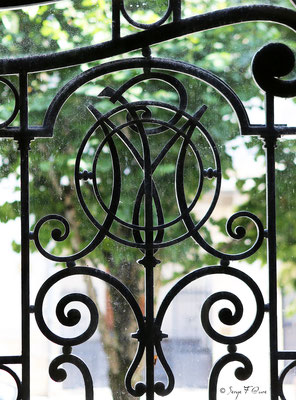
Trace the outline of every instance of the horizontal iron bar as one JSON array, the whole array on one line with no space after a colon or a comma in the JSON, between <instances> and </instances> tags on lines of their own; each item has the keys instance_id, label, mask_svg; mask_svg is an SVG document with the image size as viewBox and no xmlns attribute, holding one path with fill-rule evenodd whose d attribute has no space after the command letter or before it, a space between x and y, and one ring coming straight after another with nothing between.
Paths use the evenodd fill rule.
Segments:
<instances>
[{"instance_id":1,"label":"horizontal iron bar","mask_svg":"<svg viewBox=\"0 0 296 400\"><path fill-rule=\"evenodd\" d=\"M264 125L250 125L249 127L245 127L242 131L242 136L270 136L273 134L276 136L292 135L296 135L296 127L289 127L282 125L275 125L273 129L269 128ZM36 138L45 138L52 137L51 129L45 127L39 126L35 126L33 127L29 127L25 132L21 132L20 128L16 127L12 127L0 130L0 138L9 138L19 140L22 135L27 134L30 139L32 140Z\"/></svg>"},{"instance_id":2,"label":"horizontal iron bar","mask_svg":"<svg viewBox=\"0 0 296 400\"><path fill-rule=\"evenodd\" d=\"M281 360L296 360L296 351L282 351L278 352L278 359Z\"/></svg>"},{"instance_id":3,"label":"horizontal iron bar","mask_svg":"<svg viewBox=\"0 0 296 400\"><path fill-rule=\"evenodd\" d=\"M22 356L0 356L0 364L21 364L22 362Z\"/></svg>"},{"instance_id":4,"label":"horizontal iron bar","mask_svg":"<svg viewBox=\"0 0 296 400\"><path fill-rule=\"evenodd\" d=\"M245 127L242 131L242 135L245 136L258 136L269 137L274 134L276 136L292 135L296 135L296 127L288 127L284 125L274 125L274 127L268 127L264 125L251 125L247 127Z\"/></svg>"},{"instance_id":5,"label":"horizontal iron bar","mask_svg":"<svg viewBox=\"0 0 296 400\"><path fill-rule=\"evenodd\" d=\"M41 126L38 126L34 127L30 127L24 131L22 131L17 127L13 127L5 129L0 130L0 138L13 138L11 139L19 140L22 136L26 135L28 137L32 140L36 138L47 138L52 136L51 134L51 130Z\"/></svg>"},{"instance_id":6,"label":"horizontal iron bar","mask_svg":"<svg viewBox=\"0 0 296 400\"><path fill-rule=\"evenodd\" d=\"M77 65L110 57L173 39L178 37L219 27L243 22L262 21L273 22L285 25L296 31L296 12L286 8L275 6L261 5L232 7L191 17L136 33L124 37L98 44L53 54L52 53L40 55L18 58L9 58L0 60L0 74L5 75L23 72L34 72L62 68Z\"/></svg>"}]
</instances>

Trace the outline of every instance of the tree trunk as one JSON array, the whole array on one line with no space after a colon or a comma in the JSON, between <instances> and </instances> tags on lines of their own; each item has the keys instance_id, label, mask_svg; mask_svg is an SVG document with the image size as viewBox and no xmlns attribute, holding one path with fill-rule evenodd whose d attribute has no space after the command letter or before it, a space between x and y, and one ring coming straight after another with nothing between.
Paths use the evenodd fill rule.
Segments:
<instances>
[{"instance_id":1,"label":"tree trunk","mask_svg":"<svg viewBox=\"0 0 296 400\"><path fill-rule=\"evenodd\" d=\"M124 383L125 375L135 355L137 345L137 341L131 338L131 334L137 331L137 324L133 313L129 305L116 289L110 288L108 294L111 307L107 310L112 314L108 319L109 323L107 327L109 331L106 336L106 332L101 332L103 344L107 355L110 354L109 365L109 380L114 400L121 400L136 399L126 391ZM119 265L115 265L111 254L106 252L105 256L107 264L111 273L128 287L138 302L143 290L143 285L140 276L140 265L135 263L128 263L123 260Z\"/></svg>"},{"instance_id":2,"label":"tree trunk","mask_svg":"<svg viewBox=\"0 0 296 400\"><path fill-rule=\"evenodd\" d=\"M108 373L110 389L114 400L130 400L135 398L127 392L124 382L126 373L135 355L137 345L137 341L131 338L131 333L136 332L137 328L137 324L131 308L118 291L107 285L107 290L106 294L107 300L107 304L106 311L103 313L99 306L96 291L91 278L86 276L85 278L88 294L95 303L100 311L99 330L102 343L109 364ZM107 264L114 276L122 281L132 292L136 299L140 297L143 290L142 285L142 281L140 278L140 266L135 263L125 263L123 260L119 265L115 265L111 255L106 253L105 256L105 265ZM140 371L135 378L140 378Z\"/></svg>"}]
</instances>

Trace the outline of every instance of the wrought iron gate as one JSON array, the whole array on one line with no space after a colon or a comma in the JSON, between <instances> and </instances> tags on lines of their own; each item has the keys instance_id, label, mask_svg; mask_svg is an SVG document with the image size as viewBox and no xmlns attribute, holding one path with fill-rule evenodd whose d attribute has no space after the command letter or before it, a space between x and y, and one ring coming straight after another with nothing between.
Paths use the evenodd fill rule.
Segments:
<instances>
[{"instance_id":1,"label":"wrought iron gate","mask_svg":"<svg viewBox=\"0 0 296 400\"><path fill-rule=\"evenodd\" d=\"M292 97L296 95L296 80L281 80L294 69L294 54L285 44L269 43L255 54L252 67L254 79L265 94L266 123L262 125L251 124L244 106L234 91L216 75L197 66L170 59L160 59L152 56L150 46L180 36L246 21L273 21L296 31L296 12L291 9L270 5L237 6L187 18L182 17L181 0L169 0L167 11L158 22L147 24L135 22L125 9L124 1L112 0L112 40L101 44L55 54L0 60L0 81L12 91L15 101L15 108L10 118L1 124L0 137L13 139L19 143L21 175L21 253L22 275L22 354L0 358L1 369L12 375L18 388L18 399L29 400L30 394L30 314L34 314L39 328L47 338L62 347L62 354L50 363L50 376L57 381L64 379L60 364L72 363L80 370L85 382L86 400L93 399L92 378L85 363L75 356L75 346L89 339L97 328L98 314L93 302L83 295L73 294L67 296L57 306L58 318L66 325L75 325L77 315L65 317L65 308L72 300L84 303L91 312L90 325L84 333L74 338L63 338L53 333L46 324L43 312L43 303L49 289L64 278L76 275L88 275L104 281L119 291L133 310L139 330L131 337L139 342L136 355L126 375L125 384L130 394L153 400L155 395L166 396L174 389L174 375L162 349L162 340L167 336L162 330L163 319L172 301L187 285L203 276L224 274L241 280L251 289L256 302L256 313L253 323L243 334L229 337L215 331L209 319L209 313L213 304L222 299L230 300L235 308L235 314L226 309L218 316L225 325L237 324L244 312L239 297L227 292L216 292L206 300L201 310L201 320L204 329L213 340L226 345L226 353L214 366L209 378L209 399L216 399L218 377L224 366L233 361L239 361L243 367L236 370L236 378L246 380L252 373L252 365L247 356L238 352L237 345L251 338L260 327L265 313L269 315L270 337L270 367L271 399L284 398L283 383L288 371L296 366L296 351L278 351L277 312L277 275L275 193L275 150L278 138L284 135L296 135L296 127L274 124L274 97ZM87 82L113 72L136 68L143 71L115 90L107 86L101 94L115 105L112 110L105 113L90 104L89 109L96 121L84 137L78 150L75 166L75 186L80 203L91 224L98 232L86 248L71 256L58 256L51 254L42 245L38 234L47 221L58 221L64 226L64 232L57 228L51 232L55 241L65 241L71 229L67 220L61 215L46 215L37 223L32 233L29 228L29 153L31 141L52 137L58 114L66 100ZM187 92L178 76L184 74L209 85L228 100L239 122L241 135L253 135L262 139L266 153L266 228L256 215L242 211L231 216L227 223L227 232L233 239L243 239L246 235L243 227L232 228L238 218L245 217L256 226L257 236L250 249L238 254L224 254L205 241L200 231L213 212L219 197L222 173L218 149L201 120L207 106L201 106L192 116L187 110ZM143 256L138 262L145 269L145 315L129 289L116 277L94 268L76 265L77 261L99 246L106 237L127 246L139 249ZM197 269L180 279L167 294L154 316L154 270L160 261L155 257L158 249L174 245L190 237L207 252L219 260L217 264ZM30 73L67 67L122 54L142 48L143 57L117 60L94 67L77 76L58 92L48 108L43 124L39 126L30 126L28 112L28 77ZM143 179L135 194L132 221L124 221L117 214L121 196L121 160L114 139L119 138L129 150L142 172ZM165 221L157 186L152 176L171 148L182 141L175 167L175 191L180 215L170 222ZM65 269L54 274L41 287L33 306L29 300L30 278L29 274L30 256L29 241L34 242L40 253L50 260L65 263ZM269 288L269 302L265 304L259 287L247 274L230 265L233 260L242 260L256 253L265 239L268 247ZM125 97L125 92L134 84L151 79L166 82L179 95L179 108L166 102L145 100L130 102ZM113 183L109 206L101 197L97 182L97 164L104 147L108 145L113 168ZM184 165L188 148L193 153L200 173L195 196L190 203L186 197L184 186ZM191 213L199 199L205 179L215 179L215 187L213 199L204 216L196 223ZM95 198L105 212L105 220L100 224L83 198L82 184L85 180L92 184ZM101 133L91 170L84 170L82 166L83 151L98 129ZM149 137L157 137L170 129L171 138L163 147L156 158L152 160ZM146 350L146 381L132 386L132 377ZM197 132L211 152L211 165L206 165L193 136ZM168 383L154 381L154 363L155 353L167 373ZM133 240L127 240L112 233L111 226L115 221L132 232ZM165 233L170 226L183 223L187 231L180 236L166 240ZM123 19L140 31L123 37L120 24ZM131 129L139 138L142 149L141 153L125 133L126 128ZM3 1L1 7L22 6L24 1ZM119 113L125 114L126 120L117 126L112 119ZM22 377L17 376L11 367L14 363L22 366ZM167 121L160 119L157 112L160 108L171 116ZM280 373L279 360L292 360ZM7 75L17 75L20 87L15 86ZM19 114L20 123L17 127L11 124ZM143 222L141 216L141 207L145 207Z\"/></svg>"}]
</instances>

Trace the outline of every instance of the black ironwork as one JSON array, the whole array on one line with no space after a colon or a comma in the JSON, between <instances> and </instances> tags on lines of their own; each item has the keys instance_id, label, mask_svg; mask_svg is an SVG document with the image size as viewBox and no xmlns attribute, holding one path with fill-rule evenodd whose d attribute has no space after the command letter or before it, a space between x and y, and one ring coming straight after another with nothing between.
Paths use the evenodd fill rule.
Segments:
<instances>
[{"instance_id":1,"label":"black ironwork","mask_svg":"<svg viewBox=\"0 0 296 400\"><path fill-rule=\"evenodd\" d=\"M31 0L27 1L19 0L8 0L10 1L3 0L0 5L0 8L4 8L9 9L24 7L24 6L37 5L46 4L55 3L61 0Z\"/></svg>"},{"instance_id":2,"label":"black ironwork","mask_svg":"<svg viewBox=\"0 0 296 400\"><path fill-rule=\"evenodd\" d=\"M78 337L64 338L51 331L44 319L43 302L49 290L58 282L75 275L88 275L103 281L115 288L125 299L134 313L138 326L137 332L132 334L132 338L138 340L138 349L126 376L125 384L129 393L135 396L145 395L148 400L154 399L154 393L165 397L174 389L174 375L162 350L162 340L168 336L162 332L163 319L173 299L189 284L204 276L215 275L229 275L243 282L252 291L256 304L256 314L250 327L244 332L235 336L227 336L217 332L210 322L209 315L211 307L221 299L231 301L235 311L225 308L220 311L219 318L225 325L234 325L241 320L243 313L242 301L233 293L221 291L210 296L201 309L201 320L205 331L214 340L227 346L227 352L213 367L209 380L209 399L216 399L218 377L225 365L234 361L243 364L235 373L237 379L244 380L252 375L252 364L247 356L237 351L237 345L247 340L255 334L261 325L265 312L269 312L270 338L270 363L271 399L285 398L282 387L287 372L295 367L296 351L278 351L277 338L277 278L275 192L275 146L279 136L296 134L296 127L274 124L274 97L292 97L296 95L296 81L279 80L294 69L294 55L288 47L279 43L268 44L255 55L253 62L253 75L260 88L266 92L266 123L261 125L251 124L244 106L236 94L226 83L209 71L178 61L152 57L149 46L175 37L235 23L258 20L274 21L296 31L296 12L290 9L266 5L234 7L188 18L182 18L180 0L170 0L164 16L154 24L143 24L133 20L126 10L123 1L113 0L112 41L61 53L0 60L0 75L18 74L19 89L7 78L1 77L0 81L9 87L15 99L15 108L10 118L0 126L0 136L18 141L21 160L21 200L22 296L22 355L0 358L0 368L14 377L18 391L18 399L28 400L30 396L30 313L34 313L40 330L48 339L62 347L63 354L51 361L49 372L54 381L63 381L67 374L59 367L65 363L75 364L84 378L86 400L93 399L93 386L91 374L84 362L72 354L72 348L90 338L97 328L99 317L95 304L89 297L78 293L67 295L59 301L56 310L59 321L66 326L75 326L81 318L77 309L65 314L65 307L75 300L87 306L90 316L89 326ZM75 187L81 206L97 233L83 250L71 255L57 256L42 247L39 237L43 225L50 220L63 224L63 230L56 228L51 232L54 241L64 241L71 231L68 221L61 215L46 215L37 223L33 232L29 232L29 158L30 142L35 139L52 136L58 114L68 98L84 84L108 73L137 68L143 71L116 89L107 87L99 94L115 104L113 109L104 113L92 105L87 106L96 121L85 135L77 152L75 168ZM257 236L252 245L244 253L226 254L216 249L203 238L200 230L211 215L219 198L222 172L218 150L210 134L200 120L208 107L202 104L192 116L187 109L187 91L179 78L179 74L185 74L210 86L228 101L237 117L241 135L253 135L262 138L266 150L267 170L267 227L251 212L237 212L229 218L225 229L230 237L241 240L247 235L243 227L233 228L238 218L246 218L253 223L257 231ZM37 71L57 69L117 55L143 47L143 57L119 60L97 66L78 75L59 91L49 106L43 124L39 126L30 126L28 120L28 74ZM145 316L129 288L115 277L98 269L76 265L77 261L93 251L107 237L126 246L138 248L144 257L137 262L145 268ZM190 237L207 252L219 260L218 264L195 270L179 280L167 294L154 316L154 270L160 262L155 256L158 249L174 245ZM142 172L144 177L135 195L132 219L128 221L122 220L117 213L121 196L121 169L120 156L115 141L116 137L121 139ZM166 223L157 185L153 175L172 147L180 146L175 168L176 200L180 214L173 220ZM29 300L29 240L34 242L40 253L50 260L66 263L66 268L50 277L41 287L33 307ZM244 259L256 253L266 238L268 246L269 284L269 303L265 304L259 287L247 274L231 266L230 261ZM179 95L179 107L153 100L129 102L124 95L132 85L148 80L157 80L168 84ZM109 147L113 170L113 183L110 204L104 203L97 181L97 168L104 145ZM186 155L189 150L193 153L199 174L195 196L190 203L186 197L184 186L184 168ZM196 223L190 215L201 195L205 179L215 179L215 188L213 198L204 216ZM94 197L105 213L105 220L100 223L86 204L81 187L82 180L92 183ZM96 135L101 140L94 155L91 170L82 170L83 154L89 140ZM171 137L156 157L152 158L149 139L171 131ZM133 386L132 378L146 350L146 380ZM167 375L168 383L154 381L154 360L156 353ZM114 234L110 228L115 222L132 231L132 239L128 240ZM183 224L187 231L182 236L166 239L166 230L177 224ZM196 138L203 141L211 154L211 164L205 166L202 155L196 143ZM120 27L121 18L142 31L122 37ZM124 133L127 127L141 140L142 152L134 145L132 138ZM279 360L293 360L279 375L278 368ZM22 367L22 379L8 366L19 363ZM2 3L2 7L25 5L27 2L12 1ZM165 110L169 120L158 119L157 110ZM118 126L112 117L119 114L126 117ZM10 125L18 114L20 119L19 127ZM140 210L144 204L145 222L141 224Z\"/></svg>"}]
</instances>

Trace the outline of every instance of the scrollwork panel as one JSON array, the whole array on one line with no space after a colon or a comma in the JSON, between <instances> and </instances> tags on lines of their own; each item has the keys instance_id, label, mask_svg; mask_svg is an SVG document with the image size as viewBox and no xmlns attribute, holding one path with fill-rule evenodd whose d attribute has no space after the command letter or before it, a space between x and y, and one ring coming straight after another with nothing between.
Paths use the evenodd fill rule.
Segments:
<instances>
[{"instance_id":1,"label":"scrollwork panel","mask_svg":"<svg viewBox=\"0 0 296 400\"><path fill-rule=\"evenodd\" d=\"M152 59L146 54L143 59L125 60L93 68L76 77L57 94L47 112L44 123L51 129L56 129L68 99L75 105L76 90L81 87L86 94L89 87L98 88L96 99L82 97L82 104L88 116L78 132L65 129L64 146L74 153L73 159L66 158L69 176L62 195L69 196L69 208L64 215L50 214L40 217L30 236L40 253L48 259L66 264L66 269L52 276L41 288L36 298L35 311L38 327L48 339L63 347L64 355L52 361L51 374L56 381L66 380L66 373L59 367L63 363L72 363L80 370L85 380L87 396L91 396L93 391L86 365L75 356L71 349L91 338L100 322L96 306L89 297L79 293L68 294L59 301L56 312L60 323L70 327L79 324L80 312L67 306L76 301L85 304L91 316L88 327L81 334L66 338L52 332L44 319L43 302L49 288L60 280L73 275L92 276L107 282L123 295L135 313L138 329L131 337L138 340L138 348L125 378L127 390L134 396L146 395L151 399L152 392L162 396L170 394L175 384L174 372L167 360L161 343L168 335L162 331L162 321L172 299L191 282L206 275L227 275L242 279L254 294L257 309L253 323L245 332L229 337L219 334L208 318L213 304L224 299L232 304L233 308L224 307L219 313L220 321L229 326L238 324L243 314L242 302L237 295L224 291L211 295L202 306L201 319L204 330L215 341L229 345L229 353L236 353L234 359L246 361L236 350L235 346L253 336L262 322L264 307L261 291L247 275L229 266L230 260L242 260L256 253L260 247L265 235L262 223L258 217L248 211L240 211L229 217L225 229L231 239L245 242L246 250L230 254L212 246L204 230L218 203L222 184L221 146L217 146L207 127L212 118L205 118L206 127L202 122L211 106L203 103L202 94L207 87L219 97L225 97L236 116L239 129L244 130L249 124L248 117L242 104L231 88L210 72L170 60ZM181 279L165 297L154 320L153 315L153 268L159 269L157 255L163 255L173 245L184 243L190 239L212 256L221 259L221 265L197 269L193 262L194 272ZM146 283L145 308L141 309L129 289L118 278L114 260L120 256L116 243L132 249L129 257L135 259L140 250L144 257L131 267L140 271L144 266ZM61 254L60 249L84 232L79 216L75 214L71 198L76 194L86 222L92 230L85 230L87 240L93 231L93 239L87 243L81 242L76 252L70 255ZM107 253L112 261L109 275L99 268L79 267L75 263L82 258L99 261ZM116 88L109 86L100 89L101 77L119 71L126 73L127 81ZM148 94L147 87L157 88L158 83L170 90L175 105ZM191 80L197 83L199 89L198 106L191 111L186 84ZM146 381L131 382L146 349ZM167 378L163 381L152 381L151 354ZM248 230L251 226L256 233L250 241L240 221L247 221ZM50 232L51 242L58 244L49 252L45 238ZM144 95L144 101L134 101L132 95L140 90ZM200 206L204 192L211 197L205 208ZM58 183L66 182L62 176Z\"/></svg>"}]
</instances>

